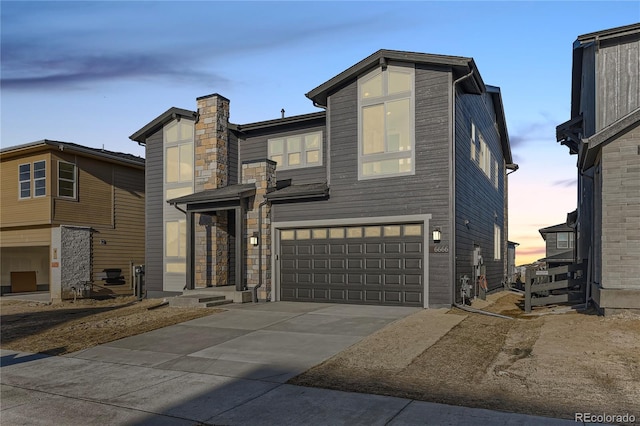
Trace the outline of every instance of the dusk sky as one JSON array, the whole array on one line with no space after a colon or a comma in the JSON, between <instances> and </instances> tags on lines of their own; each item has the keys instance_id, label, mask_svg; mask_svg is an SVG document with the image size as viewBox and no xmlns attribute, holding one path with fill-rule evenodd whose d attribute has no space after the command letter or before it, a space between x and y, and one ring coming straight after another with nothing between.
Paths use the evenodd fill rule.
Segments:
<instances>
[{"instance_id":1,"label":"dusk sky","mask_svg":"<svg viewBox=\"0 0 640 426\"><path fill-rule=\"evenodd\" d=\"M578 35L640 22L640 1L576 2L214 2L159 2L155 1L71 2L1 1L1 147L17 145L47 138L144 156L144 149L127 137L172 106L194 110L196 97L217 92L231 100L231 122L239 124L278 118L283 107L288 116L318 111L304 94L379 49L388 49L473 57L485 83L501 87L513 155L521 169L509 176L509 240L518 242L517 264L526 263L544 257L544 243L537 229L566 221L566 214L576 206L576 158L555 141L555 126L570 118L570 89L572 46Z\"/></svg>"}]
</instances>

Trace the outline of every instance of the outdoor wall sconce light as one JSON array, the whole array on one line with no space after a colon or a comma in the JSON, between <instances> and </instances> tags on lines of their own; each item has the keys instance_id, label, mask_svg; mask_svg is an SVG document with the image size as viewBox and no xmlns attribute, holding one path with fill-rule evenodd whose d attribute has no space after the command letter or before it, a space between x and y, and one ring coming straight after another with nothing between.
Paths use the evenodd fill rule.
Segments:
<instances>
[{"instance_id":1,"label":"outdoor wall sconce light","mask_svg":"<svg viewBox=\"0 0 640 426\"><path fill-rule=\"evenodd\" d=\"M441 242L441 232L439 228L434 228L434 230L432 232L432 238L434 243L437 244Z\"/></svg>"},{"instance_id":2,"label":"outdoor wall sconce light","mask_svg":"<svg viewBox=\"0 0 640 426\"><path fill-rule=\"evenodd\" d=\"M256 246L258 245L258 232L254 232L249 238L249 241L251 245Z\"/></svg>"}]
</instances>

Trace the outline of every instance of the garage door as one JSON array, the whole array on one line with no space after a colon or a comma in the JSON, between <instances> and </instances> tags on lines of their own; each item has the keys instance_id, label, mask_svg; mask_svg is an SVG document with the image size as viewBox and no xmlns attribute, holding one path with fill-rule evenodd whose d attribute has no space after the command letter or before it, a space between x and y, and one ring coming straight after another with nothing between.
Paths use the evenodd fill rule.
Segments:
<instances>
[{"instance_id":1,"label":"garage door","mask_svg":"<svg viewBox=\"0 0 640 426\"><path fill-rule=\"evenodd\" d=\"M380 225L280 230L280 278L281 300L413 306L423 307L424 253L423 224L390 224Z\"/></svg>"}]
</instances>

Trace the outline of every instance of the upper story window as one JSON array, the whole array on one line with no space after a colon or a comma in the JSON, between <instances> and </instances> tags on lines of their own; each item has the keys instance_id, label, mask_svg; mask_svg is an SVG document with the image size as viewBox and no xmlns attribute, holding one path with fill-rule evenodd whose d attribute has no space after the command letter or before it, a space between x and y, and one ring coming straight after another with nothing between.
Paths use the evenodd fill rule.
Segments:
<instances>
[{"instance_id":1,"label":"upper story window","mask_svg":"<svg viewBox=\"0 0 640 426\"><path fill-rule=\"evenodd\" d=\"M557 233L557 248L560 249L566 249L573 248L574 246L574 234L571 232L559 232L561 233Z\"/></svg>"},{"instance_id":2,"label":"upper story window","mask_svg":"<svg viewBox=\"0 0 640 426\"><path fill-rule=\"evenodd\" d=\"M34 187L34 196L37 197L46 196L46 161L42 161L38 161L33 163L34 169L33 173Z\"/></svg>"},{"instance_id":3,"label":"upper story window","mask_svg":"<svg viewBox=\"0 0 640 426\"><path fill-rule=\"evenodd\" d=\"M19 198L24 199L31 198L32 194L34 198L37 197L41 197L46 195L46 160L40 160L42 161L37 161L32 164L28 163L19 165ZM33 171L33 177L32 174L32 169Z\"/></svg>"},{"instance_id":4,"label":"upper story window","mask_svg":"<svg viewBox=\"0 0 640 426\"><path fill-rule=\"evenodd\" d=\"M75 164L59 161L58 164L58 196L68 198L76 198L76 192L77 170Z\"/></svg>"},{"instance_id":5,"label":"upper story window","mask_svg":"<svg viewBox=\"0 0 640 426\"><path fill-rule=\"evenodd\" d=\"M358 79L358 126L358 152L359 156L358 179L365 179L394 176L411 175L415 173L414 96L414 68L410 66L389 65L375 70Z\"/></svg>"},{"instance_id":6,"label":"upper story window","mask_svg":"<svg viewBox=\"0 0 640 426\"><path fill-rule=\"evenodd\" d=\"M268 140L268 158L277 163L278 170L282 170L318 166L322 165L322 131L271 139Z\"/></svg>"},{"instance_id":7,"label":"upper story window","mask_svg":"<svg viewBox=\"0 0 640 426\"><path fill-rule=\"evenodd\" d=\"M29 163L19 165L19 198L22 199L31 198L31 164Z\"/></svg>"},{"instance_id":8,"label":"upper story window","mask_svg":"<svg viewBox=\"0 0 640 426\"><path fill-rule=\"evenodd\" d=\"M192 121L188 120L179 120L172 123L165 127L164 131L165 155L165 179L167 183L184 183L193 181L194 145L194 125Z\"/></svg>"},{"instance_id":9,"label":"upper story window","mask_svg":"<svg viewBox=\"0 0 640 426\"><path fill-rule=\"evenodd\" d=\"M489 147L480 131L472 121L471 126L471 160L476 163L484 173L487 178L491 181L495 188L498 188L499 178L499 167L497 159L493 155L490 150Z\"/></svg>"}]
</instances>

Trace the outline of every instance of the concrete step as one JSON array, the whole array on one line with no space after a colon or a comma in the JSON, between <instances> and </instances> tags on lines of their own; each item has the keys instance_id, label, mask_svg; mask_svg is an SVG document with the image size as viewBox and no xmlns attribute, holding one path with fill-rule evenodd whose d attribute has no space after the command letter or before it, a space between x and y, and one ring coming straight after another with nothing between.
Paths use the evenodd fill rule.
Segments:
<instances>
[{"instance_id":1,"label":"concrete step","mask_svg":"<svg viewBox=\"0 0 640 426\"><path fill-rule=\"evenodd\" d=\"M227 300L224 296L220 295L198 294L187 294L175 297L169 299L169 305L175 307L207 307L220 305L234 302L231 300Z\"/></svg>"}]
</instances>

